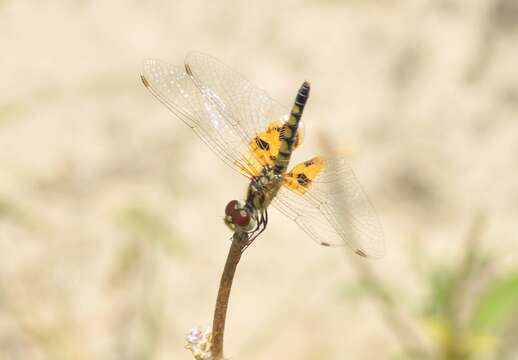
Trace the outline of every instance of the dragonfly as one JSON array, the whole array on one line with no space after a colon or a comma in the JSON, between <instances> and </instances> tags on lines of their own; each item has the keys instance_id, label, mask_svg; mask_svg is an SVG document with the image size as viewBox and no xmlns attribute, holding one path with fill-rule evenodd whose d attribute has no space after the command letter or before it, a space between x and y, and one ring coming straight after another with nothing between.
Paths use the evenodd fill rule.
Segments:
<instances>
[{"instance_id":1,"label":"dragonfly","mask_svg":"<svg viewBox=\"0 0 518 360\"><path fill-rule=\"evenodd\" d=\"M292 153L303 143L305 128L301 119L303 111L309 97L311 85L305 80L300 87L290 110L272 98L263 90L255 86L239 73L212 56L198 52L187 54L183 66L177 66L161 60L151 59L145 61L140 76L143 84L155 98L194 131L197 136L226 164L249 180L245 201L233 200L226 204L224 222L232 231L248 232L248 246L266 229L268 222L268 209L273 206L294 222L318 244L326 247L347 245L358 255L368 258L378 258L384 255L383 231L375 211L344 156L316 156L289 168Z\"/></svg>"}]
</instances>

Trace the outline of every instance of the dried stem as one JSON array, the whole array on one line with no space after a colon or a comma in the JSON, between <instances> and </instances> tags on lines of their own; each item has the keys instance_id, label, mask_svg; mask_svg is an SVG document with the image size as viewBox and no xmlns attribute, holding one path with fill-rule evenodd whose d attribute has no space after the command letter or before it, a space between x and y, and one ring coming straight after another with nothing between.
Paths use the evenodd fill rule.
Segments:
<instances>
[{"instance_id":1,"label":"dried stem","mask_svg":"<svg viewBox=\"0 0 518 360\"><path fill-rule=\"evenodd\" d=\"M212 355L214 360L223 360L223 345L225 324L228 304L230 293L235 272L241 257L243 249L248 241L248 234L244 232L236 232L233 237L221 279L214 313L212 332Z\"/></svg>"}]
</instances>

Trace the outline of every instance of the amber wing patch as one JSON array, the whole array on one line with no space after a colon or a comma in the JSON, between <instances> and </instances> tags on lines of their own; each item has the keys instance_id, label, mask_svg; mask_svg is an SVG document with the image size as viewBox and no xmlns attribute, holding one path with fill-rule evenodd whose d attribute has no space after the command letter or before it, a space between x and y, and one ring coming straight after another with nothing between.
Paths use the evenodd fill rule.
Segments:
<instances>
[{"instance_id":1,"label":"amber wing patch","mask_svg":"<svg viewBox=\"0 0 518 360\"><path fill-rule=\"evenodd\" d=\"M296 192L300 194L303 194L310 189L312 183L317 177L324 168L325 166L325 160L321 157L315 157L297 165L289 172L284 176L283 184L287 187Z\"/></svg>"},{"instance_id":2,"label":"amber wing patch","mask_svg":"<svg viewBox=\"0 0 518 360\"><path fill-rule=\"evenodd\" d=\"M250 140L249 146L254 157L263 165L272 165L276 159L280 146L280 133L283 125L282 121L278 120L270 123L264 131L257 133L255 137Z\"/></svg>"},{"instance_id":3,"label":"amber wing patch","mask_svg":"<svg viewBox=\"0 0 518 360\"><path fill-rule=\"evenodd\" d=\"M243 156L242 160L237 164L240 168L241 172L247 176L251 177L260 175L262 168L267 165L273 165L280 147L280 135L284 122L280 120L277 120L270 123L264 131L259 132L250 140L248 145L251 153L247 156Z\"/></svg>"},{"instance_id":4,"label":"amber wing patch","mask_svg":"<svg viewBox=\"0 0 518 360\"><path fill-rule=\"evenodd\" d=\"M249 177L258 176L264 166L268 165L272 166L275 162L280 148L281 143L280 138L286 120L275 120L268 124L265 130L257 133L249 142L250 156L242 159L238 165L240 168L242 173ZM297 140L294 145L294 149L302 143L304 135L304 130L300 127L297 134Z\"/></svg>"},{"instance_id":5,"label":"amber wing patch","mask_svg":"<svg viewBox=\"0 0 518 360\"><path fill-rule=\"evenodd\" d=\"M264 131L257 133L255 137L250 141L249 146L254 157L263 165L273 165L278 154L281 144L280 139L283 128L286 121L282 120L277 120L268 124L267 128ZM302 128L299 128L297 134L297 139L294 145L294 149L303 142L304 132Z\"/></svg>"}]
</instances>

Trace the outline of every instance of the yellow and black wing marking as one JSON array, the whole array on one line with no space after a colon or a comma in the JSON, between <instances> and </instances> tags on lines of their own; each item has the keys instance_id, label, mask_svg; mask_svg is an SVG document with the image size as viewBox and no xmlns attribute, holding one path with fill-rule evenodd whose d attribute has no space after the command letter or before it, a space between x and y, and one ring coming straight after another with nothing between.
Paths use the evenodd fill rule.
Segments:
<instances>
[{"instance_id":1,"label":"yellow and black wing marking","mask_svg":"<svg viewBox=\"0 0 518 360\"><path fill-rule=\"evenodd\" d=\"M278 154L281 144L280 137L283 130L284 123L287 121L287 117L280 120L273 121L267 126L265 130L258 133L250 140L249 145L252 155L262 166L267 165L273 165ZM297 139L294 145L294 149L298 147L302 143L304 136L304 128L302 122L297 133Z\"/></svg>"},{"instance_id":2,"label":"yellow and black wing marking","mask_svg":"<svg viewBox=\"0 0 518 360\"><path fill-rule=\"evenodd\" d=\"M160 60L146 60L140 78L147 89L174 114L190 127L207 145L219 157L231 167L248 177L256 175L263 163L252 150L252 159L249 141L269 127L269 122L276 119L284 119L290 111L268 96L266 92L256 87L238 73L211 56L196 52L187 55L184 67L174 66Z\"/></svg>"},{"instance_id":3,"label":"yellow and black wing marking","mask_svg":"<svg viewBox=\"0 0 518 360\"><path fill-rule=\"evenodd\" d=\"M291 190L302 195L311 188L313 182L323 170L325 166L325 162L324 158L320 157L315 157L297 165L289 172L285 174L284 178L283 185L287 187Z\"/></svg>"},{"instance_id":4,"label":"yellow and black wing marking","mask_svg":"<svg viewBox=\"0 0 518 360\"><path fill-rule=\"evenodd\" d=\"M272 202L275 207L295 222L314 240L322 246L338 246L346 244L352 248L360 256L372 258L380 258L384 253L384 247L383 232L375 211L344 157L330 158L317 157L306 162L296 165L285 177L284 185Z\"/></svg>"}]
</instances>

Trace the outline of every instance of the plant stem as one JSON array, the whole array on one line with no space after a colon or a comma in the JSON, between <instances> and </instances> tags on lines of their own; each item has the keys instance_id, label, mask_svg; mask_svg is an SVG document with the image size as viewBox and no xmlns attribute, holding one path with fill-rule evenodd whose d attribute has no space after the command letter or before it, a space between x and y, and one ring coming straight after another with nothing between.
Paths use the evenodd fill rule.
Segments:
<instances>
[{"instance_id":1,"label":"plant stem","mask_svg":"<svg viewBox=\"0 0 518 360\"><path fill-rule=\"evenodd\" d=\"M244 248L248 241L248 234L244 232L236 232L233 237L221 279L216 302L213 321L212 334L212 355L214 360L223 360L223 346L225 323L229 298L233 280L236 269L241 257L243 248Z\"/></svg>"}]
</instances>

